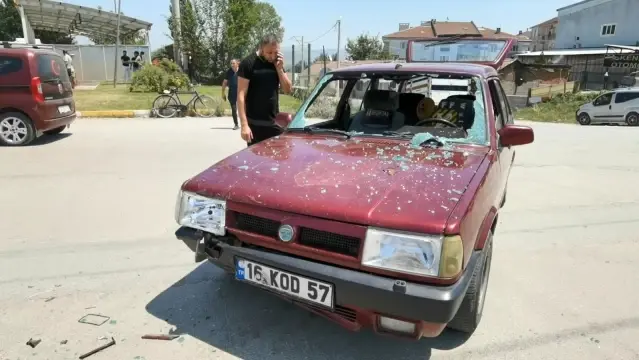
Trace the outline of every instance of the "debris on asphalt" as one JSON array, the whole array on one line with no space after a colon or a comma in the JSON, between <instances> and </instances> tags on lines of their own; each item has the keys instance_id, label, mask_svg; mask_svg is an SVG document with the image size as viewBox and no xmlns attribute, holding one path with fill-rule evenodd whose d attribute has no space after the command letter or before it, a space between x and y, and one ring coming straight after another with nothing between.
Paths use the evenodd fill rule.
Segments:
<instances>
[{"instance_id":1,"label":"debris on asphalt","mask_svg":"<svg viewBox=\"0 0 639 360\"><path fill-rule=\"evenodd\" d=\"M148 334L142 336L142 339L159 340L169 340L167 341L173 340L179 337L179 335L171 334L167 335L161 334Z\"/></svg>"},{"instance_id":2,"label":"debris on asphalt","mask_svg":"<svg viewBox=\"0 0 639 360\"><path fill-rule=\"evenodd\" d=\"M35 348L41 341L41 339L36 339L30 338L28 342L25 344L33 348Z\"/></svg>"},{"instance_id":3,"label":"debris on asphalt","mask_svg":"<svg viewBox=\"0 0 639 360\"><path fill-rule=\"evenodd\" d=\"M68 342L68 340L63 340L59 343L62 345L66 345Z\"/></svg>"},{"instance_id":4,"label":"debris on asphalt","mask_svg":"<svg viewBox=\"0 0 639 360\"><path fill-rule=\"evenodd\" d=\"M95 307L96 306L92 306L84 308L87 310L90 309L94 309Z\"/></svg>"},{"instance_id":5,"label":"debris on asphalt","mask_svg":"<svg viewBox=\"0 0 639 360\"><path fill-rule=\"evenodd\" d=\"M96 314L87 314L78 320L79 323L89 324L97 326L100 326L107 322L110 318L110 317L102 315Z\"/></svg>"},{"instance_id":6,"label":"debris on asphalt","mask_svg":"<svg viewBox=\"0 0 639 360\"><path fill-rule=\"evenodd\" d=\"M95 349L87 353L80 356L79 359L84 359L101 351L116 344L116 342L114 338L113 339L112 337L110 342Z\"/></svg>"},{"instance_id":7,"label":"debris on asphalt","mask_svg":"<svg viewBox=\"0 0 639 360\"><path fill-rule=\"evenodd\" d=\"M46 299L45 298L45 302L49 302L55 299L57 297L53 296L51 297L50 297Z\"/></svg>"}]
</instances>

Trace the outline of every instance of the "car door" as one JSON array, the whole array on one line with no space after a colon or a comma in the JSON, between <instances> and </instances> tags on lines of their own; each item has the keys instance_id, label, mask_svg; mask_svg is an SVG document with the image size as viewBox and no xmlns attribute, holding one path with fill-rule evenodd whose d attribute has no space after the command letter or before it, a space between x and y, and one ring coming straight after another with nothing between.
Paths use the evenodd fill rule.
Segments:
<instances>
[{"instance_id":1,"label":"car door","mask_svg":"<svg viewBox=\"0 0 639 360\"><path fill-rule=\"evenodd\" d=\"M498 131L509 123L513 123L513 117L505 94L498 78L488 80L490 93L495 111L495 129ZM501 146L498 135L497 140L497 148L499 165L501 173L501 179L500 188L505 189L511 166L513 162L514 153L512 147L505 147Z\"/></svg>"},{"instance_id":2,"label":"car door","mask_svg":"<svg viewBox=\"0 0 639 360\"><path fill-rule=\"evenodd\" d=\"M634 110L636 111L639 96L639 92L626 91L616 93L611 103L612 110L611 111L614 117L615 122L622 123L626 121L626 116L630 111Z\"/></svg>"},{"instance_id":3,"label":"car door","mask_svg":"<svg viewBox=\"0 0 639 360\"><path fill-rule=\"evenodd\" d=\"M592 118L593 121L598 122L603 121L607 121L611 119L610 114L612 97L614 93L607 93L600 96L593 101Z\"/></svg>"}]
</instances>

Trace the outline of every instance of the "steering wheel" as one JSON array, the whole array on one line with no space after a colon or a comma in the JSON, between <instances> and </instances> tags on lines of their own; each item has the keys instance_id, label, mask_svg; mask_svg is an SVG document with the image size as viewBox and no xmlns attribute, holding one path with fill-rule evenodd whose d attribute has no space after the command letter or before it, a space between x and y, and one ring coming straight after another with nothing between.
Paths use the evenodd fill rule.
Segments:
<instances>
[{"instance_id":1,"label":"steering wheel","mask_svg":"<svg viewBox=\"0 0 639 360\"><path fill-rule=\"evenodd\" d=\"M440 123L449 126L449 127L460 128L460 126L448 120L446 120L442 118L429 118L418 121L415 125L416 126L423 126L423 124L430 123Z\"/></svg>"}]
</instances>

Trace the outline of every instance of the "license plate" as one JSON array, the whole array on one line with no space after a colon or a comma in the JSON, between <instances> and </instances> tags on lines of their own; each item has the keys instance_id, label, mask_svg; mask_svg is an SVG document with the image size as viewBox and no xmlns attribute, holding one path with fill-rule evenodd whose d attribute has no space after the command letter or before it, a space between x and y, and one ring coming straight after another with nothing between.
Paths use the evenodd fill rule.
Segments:
<instances>
[{"instance_id":1,"label":"license plate","mask_svg":"<svg viewBox=\"0 0 639 360\"><path fill-rule=\"evenodd\" d=\"M252 283L291 297L302 299L308 302L333 309L333 285L276 269L247 260L238 258L236 262L236 271L235 275L236 279Z\"/></svg>"},{"instance_id":2,"label":"license plate","mask_svg":"<svg viewBox=\"0 0 639 360\"><path fill-rule=\"evenodd\" d=\"M72 111L68 105L58 106L59 113L62 114L67 113Z\"/></svg>"}]
</instances>

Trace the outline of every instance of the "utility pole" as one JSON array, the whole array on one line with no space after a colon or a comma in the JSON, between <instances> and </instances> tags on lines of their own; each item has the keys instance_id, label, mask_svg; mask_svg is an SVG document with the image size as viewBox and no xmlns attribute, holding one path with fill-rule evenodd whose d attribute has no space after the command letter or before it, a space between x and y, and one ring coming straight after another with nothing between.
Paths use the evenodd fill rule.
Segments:
<instances>
[{"instance_id":1,"label":"utility pole","mask_svg":"<svg viewBox=\"0 0 639 360\"><path fill-rule=\"evenodd\" d=\"M180 42L181 38L181 27L180 4L180 0L172 0L172 4L173 28L173 36L174 44L173 42L174 56L175 62L182 68L181 46Z\"/></svg>"},{"instance_id":2,"label":"utility pole","mask_svg":"<svg viewBox=\"0 0 639 360\"><path fill-rule=\"evenodd\" d=\"M296 41L300 44L301 54L301 60L300 77L303 73L304 67L303 68L304 58L304 38L303 36L297 37L298 36L294 36L290 39L292 39ZM295 73L294 68L296 64L294 62L293 65L293 73L294 71Z\"/></svg>"},{"instance_id":3,"label":"utility pole","mask_svg":"<svg viewBox=\"0 0 639 360\"><path fill-rule=\"evenodd\" d=\"M340 52L341 44L341 16L337 21L337 32L338 36L337 43L337 54L336 52L337 57L336 62L337 60L337 64L336 66L338 70L340 67L340 56L341 50ZM338 80L337 82L337 86L336 97L340 97L340 84Z\"/></svg>"},{"instance_id":4,"label":"utility pole","mask_svg":"<svg viewBox=\"0 0 639 360\"><path fill-rule=\"evenodd\" d=\"M115 88L117 84L117 77L118 61L118 57L120 41L120 34L121 12L121 0L118 0L117 11L117 19L116 42L114 60L114 70L113 87Z\"/></svg>"}]
</instances>

